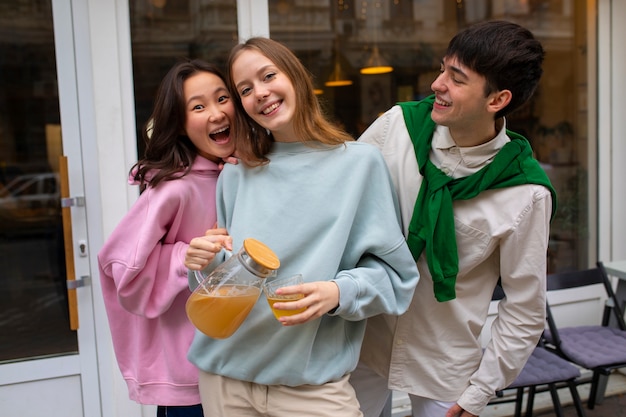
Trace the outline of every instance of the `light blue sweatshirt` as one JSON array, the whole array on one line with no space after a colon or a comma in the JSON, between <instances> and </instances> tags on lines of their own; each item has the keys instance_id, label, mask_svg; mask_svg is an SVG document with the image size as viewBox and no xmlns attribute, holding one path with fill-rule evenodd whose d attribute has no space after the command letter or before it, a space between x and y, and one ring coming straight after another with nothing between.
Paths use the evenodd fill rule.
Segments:
<instances>
[{"instance_id":1,"label":"light blue sweatshirt","mask_svg":"<svg viewBox=\"0 0 626 417\"><path fill-rule=\"evenodd\" d=\"M218 225L226 227L233 239L233 249L238 250L245 238L255 238L270 247L280 259L279 277L302 273L306 282L335 280L340 290L339 307L331 313L301 325L283 327L274 317L263 294L239 329L227 339L213 339L197 331L188 356L190 361L206 372L266 385L279 384L293 386L305 384L321 384L339 379L355 368L359 355L367 317L382 313L401 314L407 310L419 277L416 266L401 231L398 206L393 186L384 161L378 149L366 143L349 142L342 146L311 147L301 143L275 143L269 156L271 163L251 169L243 164L226 166L218 179L217 199ZM195 288L197 280L190 275L190 287Z\"/></svg>"}]
</instances>

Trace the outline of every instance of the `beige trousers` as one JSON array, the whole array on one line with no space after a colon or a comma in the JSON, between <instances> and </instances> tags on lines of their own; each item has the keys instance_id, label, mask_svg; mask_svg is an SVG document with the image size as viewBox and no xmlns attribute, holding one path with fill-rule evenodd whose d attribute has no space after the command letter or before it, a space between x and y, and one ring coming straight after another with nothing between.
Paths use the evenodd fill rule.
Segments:
<instances>
[{"instance_id":1,"label":"beige trousers","mask_svg":"<svg viewBox=\"0 0 626 417\"><path fill-rule=\"evenodd\" d=\"M362 417L354 390L350 384L348 374L339 380L321 385L305 385L294 387L279 385L263 385L250 382L242 381L200 371L199 378L199 386L204 415L212 417L343 417Z\"/></svg>"}]
</instances>

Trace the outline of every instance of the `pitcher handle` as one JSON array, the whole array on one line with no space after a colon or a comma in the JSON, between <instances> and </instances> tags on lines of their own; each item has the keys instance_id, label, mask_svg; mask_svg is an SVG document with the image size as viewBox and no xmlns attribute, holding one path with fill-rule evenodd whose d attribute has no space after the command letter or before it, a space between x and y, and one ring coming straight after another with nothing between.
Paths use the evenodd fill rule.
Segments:
<instances>
[{"instance_id":1,"label":"pitcher handle","mask_svg":"<svg viewBox=\"0 0 626 417\"><path fill-rule=\"evenodd\" d=\"M193 272L196 280L199 286L202 286L205 291L209 292L207 288L203 284L205 280L208 275L204 274L202 270L194 270ZM224 261L228 260L233 254L233 252L224 248L221 248L225 255L224 260Z\"/></svg>"},{"instance_id":2,"label":"pitcher handle","mask_svg":"<svg viewBox=\"0 0 626 417\"><path fill-rule=\"evenodd\" d=\"M203 285L203 282L206 277L207 276L202 273L202 270L193 270L194 276L198 284L199 285Z\"/></svg>"}]
</instances>

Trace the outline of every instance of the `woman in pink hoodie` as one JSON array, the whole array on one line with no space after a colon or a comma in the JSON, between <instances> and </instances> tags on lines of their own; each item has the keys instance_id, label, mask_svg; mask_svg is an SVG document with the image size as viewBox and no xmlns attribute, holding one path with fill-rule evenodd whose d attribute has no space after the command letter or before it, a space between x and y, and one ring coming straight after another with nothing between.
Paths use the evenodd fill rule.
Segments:
<instances>
[{"instance_id":1,"label":"woman in pink hoodie","mask_svg":"<svg viewBox=\"0 0 626 417\"><path fill-rule=\"evenodd\" d=\"M132 167L129 181L140 186L142 194L110 236L98 255L101 283L117 361L128 387L130 398L138 403L158 405L157 417L197 417L203 415L198 390L198 369L187 360L187 352L195 330L186 317L185 304L190 294L184 258L190 240L216 224L215 186L223 159L233 154L235 147L230 134L235 111L231 96L221 73L216 67L203 61L195 60L177 63L163 79L158 91L153 112L143 134L146 145L145 157ZM225 229L214 239L223 238Z\"/></svg>"}]
</instances>

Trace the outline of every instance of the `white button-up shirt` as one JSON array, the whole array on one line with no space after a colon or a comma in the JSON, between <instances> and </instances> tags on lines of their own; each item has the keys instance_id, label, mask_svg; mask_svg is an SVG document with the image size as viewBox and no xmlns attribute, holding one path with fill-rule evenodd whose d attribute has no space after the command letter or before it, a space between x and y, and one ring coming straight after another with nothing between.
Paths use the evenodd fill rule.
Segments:
<instances>
[{"instance_id":1,"label":"white button-up shirt","mask_svg":"<svg viewBox=\"0 0 626 417\"><path fill-rule=\"evenodd\" d=\"M456 283L456 299L439 303L434 296L432 279L423 253L417 263L421 276L410 309L401 317L379 316L370 319L361 355L362 361L381 374L389 377L389 388L442 401L456 402L467 411L479 415L496 391L509 385L519 373L536 344L544 327L547 250L552 202L550 191L544 186L530 184L482 192L474 199L454 201L454 217L459 259L459 272ZM400 107L395 106L371 124L359 140L378 146L387 163L399 196L404 233L407 233L422 178L419 172L414 150ZM456 178L471 175L492 161L497 153L509 140L503 122L498 134L493 140L479 146L464 148L457 147L447 128L438 125L432 140L431 161L449 175ZM497 315L491 329L491 338L483 350L479 337L486 320L493 290L500 276L507 297L499 305Z\"/></svg>"}]
</instances>

